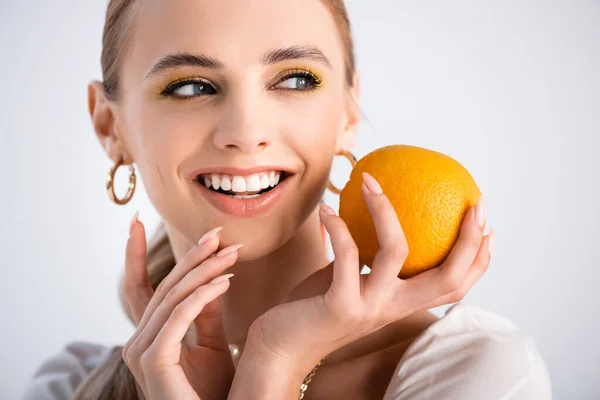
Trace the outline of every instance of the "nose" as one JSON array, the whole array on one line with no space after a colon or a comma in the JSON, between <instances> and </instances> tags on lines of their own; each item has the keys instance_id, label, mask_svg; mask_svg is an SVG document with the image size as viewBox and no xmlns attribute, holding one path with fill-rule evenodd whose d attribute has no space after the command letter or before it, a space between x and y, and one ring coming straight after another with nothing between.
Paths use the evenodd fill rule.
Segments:
<instances>
[{"instance_id":1,"label":"nose","mask_svg":"<svg viewBox=\"0 0 600 400\"><path fill-rule=\"evenodd\" d=\"M218 125L214 133L213 140L215 146L219 149L225 151L240 151L246 153L251 153L263 150L270 145L271 141L269 130L269 122L265 111L267 106L264 100L261 100L260 94L249 90L245 90L230 95L227 99Z\"/></svg>"}]
</instances>

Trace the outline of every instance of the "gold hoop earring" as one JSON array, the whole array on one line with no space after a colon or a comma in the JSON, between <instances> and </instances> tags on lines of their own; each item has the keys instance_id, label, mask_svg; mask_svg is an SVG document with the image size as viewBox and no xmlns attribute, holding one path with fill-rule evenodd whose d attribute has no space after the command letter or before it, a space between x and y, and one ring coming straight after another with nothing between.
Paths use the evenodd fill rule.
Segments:
<instances>
[{"instance_id":1,"label":"gold hoop earring","mask_svg":"<svg viewBox=\"0 0 600 400\"><path fill-rule=\"evenodd\" d=\"M347 159L351 162L353 169L357 162L357 161L356 157L354 155L347 151L343 150L339 155L341 155L347 158ZM341 192L341 190L334 186L329 179L327 188L332 192L339 195Z\"/></svg>"},{"instance_id":2,"label":"gold hoop earring","mask_svg":"<svg viewBox=\"0 0 600 400\"><path fill-rule=\"evenodd\" d=\"M131 199L135 191L136 185L136 177L134 168L133 164L129 165L130 172L128 190L124 198L119 199L115 193L114 188L114 178L117 171L119 167L123 165L123 158L121 158L110 170L107 176L106 183L106 187L108 194L109 198L114 202L119 205L124 205L128 203Z\"/></svg>"}]
</instances>

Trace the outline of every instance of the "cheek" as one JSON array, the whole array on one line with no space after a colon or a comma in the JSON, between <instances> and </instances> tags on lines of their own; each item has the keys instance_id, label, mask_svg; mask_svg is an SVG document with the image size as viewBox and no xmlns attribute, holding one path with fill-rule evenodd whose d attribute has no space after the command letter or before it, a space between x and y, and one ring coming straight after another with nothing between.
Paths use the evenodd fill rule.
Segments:
<instances>
[{"instance_id":1,"label":"cheek","mask_svg":"<svg viewBox=\"0 0 600 400\"><path fill-rule=\"evenodd\" d=\"M287 116L285 124L287 133L294 148L300 155L312 158L316 156L321 157L330 152L333 154L336 140L340 133L340 129L343 109L341 100L331 95L321 97L316 101L312 101L305 104L296 106L286 112Z\"/></svg>"},{"instance_id":2,"label":"cheek","mask_svg":"<svg viewBox=\"0 0 600 400\"><path fill-rule=\"evenodd\" d=\"M327 184L335 150L336 141L340 131L343 110L342 103L339 99L330 96L321 101L313 102L304 109L296 110L288 115L284 130L289 147L293 149L295 154L302 159L302 163L305 169L302 174L300 183L303 189L301 203L311 207L320 201ZM313 211L308 208L305 212Z\"/></svg>"},{"instance_id":3,"label":"cheek","mask_svg":"<svg viewBox=\"0 0 600 400\"><path fill-rule=\"evenodd\" d=\"M211 113L207 110L197 106L193 109L184 105L178 105L155 102L140 101L139 106L135 108L131 114L131 119L136 125L132 128L136 131L143 156L151 160L157 160L170 159L175 166L191 154L199 152L197 147L203 137L207 136L211 129Z\"/></svg>"},{"instance_id":4,"label":"cheek","mask_svg":"<svg viewBox=\"0 0 600 400\"><path fill-rule=\"evenodd\" d=\"M128 116L130 129L134 134L137 140L136 146L136 162L140 164L140 168L146 169L150 177L154 171L158 168L162 174L168 174L170 182L164 181L172 185L177 176L177 167L185 160L199 153L203 139L208 136L212 126L211 113L196 106L194 110L184 105L176 105L139 99L134 107L129 110Z\"/></svg>"},{"instance_id":5,"label":"cheek","mask_svg":"<svg viewBox=\"0 0 600 400\"><path fill-rule=\"evenodd\" d=\"M201 151L203 139L208 137L211 127L210 114L197 109L193 112L183 106L178 109L174 107L165 108L160 105L139 101L136 106L129 109L127 114L128 124L128 129L134 142L132 147L137 168L143 180L145 189L151 201L158 211L167 220L171 219L169 214L182 206L181 202L190 200L174 194L189 190L185 179L184 172L178 169L185 160L197 158Z\"/></svg>"}]
</instances>

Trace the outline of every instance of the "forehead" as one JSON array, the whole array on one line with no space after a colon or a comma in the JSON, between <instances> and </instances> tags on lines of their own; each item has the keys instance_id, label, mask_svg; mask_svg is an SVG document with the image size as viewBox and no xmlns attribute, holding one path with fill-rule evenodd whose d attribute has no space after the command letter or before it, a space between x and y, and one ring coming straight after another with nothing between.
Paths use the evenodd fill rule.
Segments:
<instances>
[{"instance_id":1,"label":"forehead","mask_svg":"<svg viewBox=\"0 0 600 400\"><path fill-rule=\"evenodd\" d=\"M335 70L343 66L343 53L342 44L334 18L321 0L140 0L135 19L135 32L133 38L133 51L129 55L140 74L147 73L156 59L168 53L184 51L199 52L219 60L228 68L242 68L246 66L257 65L265 52L277 48L293 45L310 45L318 47L329 59Z\"/></svg>"}]
</instances>

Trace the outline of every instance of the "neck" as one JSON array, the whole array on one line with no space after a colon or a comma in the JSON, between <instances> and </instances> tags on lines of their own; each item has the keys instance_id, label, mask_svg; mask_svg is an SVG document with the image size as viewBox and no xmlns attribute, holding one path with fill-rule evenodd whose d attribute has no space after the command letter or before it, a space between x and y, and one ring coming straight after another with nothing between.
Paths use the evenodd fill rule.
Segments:
<instances>
[{"instance_id":1,"label":"neck","mask_svg":"<svg viewBox=\"0 0 600 400\"><path fill-rule=\"evenodd\" d=\"M279 304L287 293L313 273L329 264L326 255L326 248L321 236L320 223L317 208L305 222L286 243L273 252L259 259L245 262L239 261L225 272L236 274L230 283L230 288L220 298L224 332L230 344L241 345L245 342L249 328L253 321L268 310ZM168 230L176 261L189 251L189 242L180 237L172 231Z\"/></svg>"}]
</instances>

